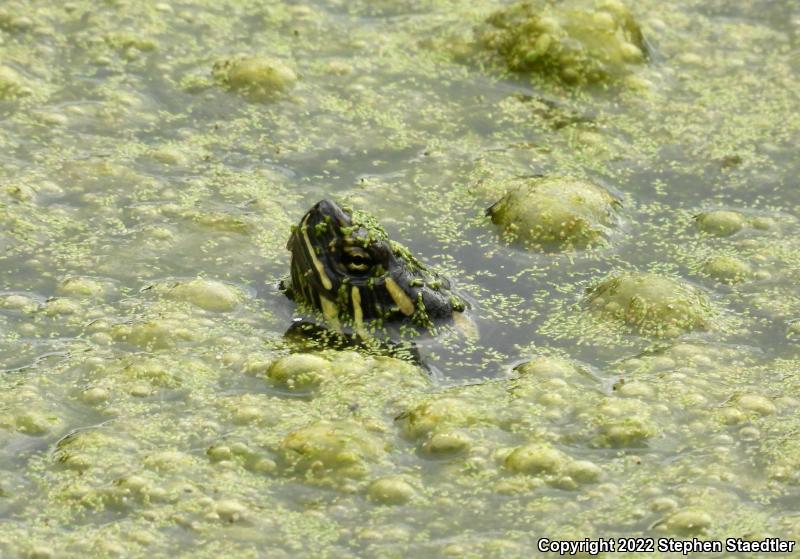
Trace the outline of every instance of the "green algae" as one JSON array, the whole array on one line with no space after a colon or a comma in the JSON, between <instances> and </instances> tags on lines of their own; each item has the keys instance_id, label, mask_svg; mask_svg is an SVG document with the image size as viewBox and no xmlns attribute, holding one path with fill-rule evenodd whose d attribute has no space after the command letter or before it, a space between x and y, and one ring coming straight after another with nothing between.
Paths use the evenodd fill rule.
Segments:
<instances>
[{"instance_id":1,"label":"green algae","mask_svg":"<svg viewBox=\"0 0 800 559\"><path fill-rule=\"evenodd\" d=\"M705 296L692 286L655 274L628 274L610 278L594 288L588 298L590 307L610 318L622 321L637 328L645 334L660 336L676 336L683 332L698 329L707 329L712 327L713 309Z\"/></svg>"},{"instance_id":2,"label":"green algae","mask_svg":"<svg viewBox=\"0 0 800 559\"><path fill-rule=\"evenodd\" d=\"M635 23L613 12L614 3L566 2L548 8L560 28L546 46L541 17L514 4L428 0L293 5L269 1L92 3L79 0L61 5L14 1L0 9L0 109L2 113L0 343L0 442L0 511L4 517L0 554L11 557L176 556L220 557L403 556L528 557L540 535L576 539L601 536L800 537L800 525L790 505L797 496L797 341L790 333L800 314L796 171L796 36L788 9L778 3L629 3ZM317 352L311 368L281 338L295 310L271 288L286 271L284 246L290 226L309 204L331 194L381 215L388 234L443 270L472 301L480 339L462 342L443 334L420 347L431 370L366 352ZM561 252L519 251L500 242L482 212L507 192L508 183L533 173L613 186L625 209L603 247ZM633 268L658 274L657 293L641 293L629 316L593 308L584 291ZM649 39L651 58L625 58L625 43L639 47L636 29ZM709 218L716 210L734 213L731 227ZM243 48L255 62L229 72ZM673 309L657 305L665 292L680 295ZM544 52L535 63L521 57L535 46ZM597 42L601 22L614 40Z\"/></svg>"},{"instance_id":3,"label":"green algae","mask_svg":"<svg viewBox=\"0 0 800 559\"><path fill-rule=\"evenodd\" d=\"M568 177L549 177L544 179L533 179L513 188L487 211L495 224L499 226L505 241L541 250L563 250L584 248L601 243L606 239L618 201L602 187Z\"/></svg>"},{"instance_id":4,"label":"green algae","mask_svg":"<svg viewBox=\"0 0 800 559\"><path fill-rule=\"evenodd\" d=\"M370 498L381 503L391 505L396 505L405 503L414 497L416 492L413 486L406 481L401 477L385 477L376 480L369 485L368 494Z\"/></svg>"},{"instance_id":5,"label":"green algae","mask_svg":"<svg viewBox=\"0 0 800 559\"><path fill-rule=\"evenodd\" d=\"M724 283L736 283L747 280L753 275L752 267L746 262L734 257L720 255L711 258L704 264L703 269L706 273Z\"/></svg>"},{"instance_id":6,"label":"green algae","mask_svg":"<svg viewBox=\"0 0 800 559\"><path fill-rule=\"evenodd\" d=\"M270 364L267 373L269 378L291 389L306 389L317 385L333 374L328 361L321 357L309 354L291 354Z\"/></svg>"},{"instance_id":7,"label":"green algae","mask_svg":"<svg viewBox=\"0 0 800 559\"><path fill-rule=\"evenodd\" d=\"M738 212L722 210L707 212L697 216L697 223L700 230L711 235L723 237L729 236L738 232L745 226L746 222L743 216Z\"/></svg>"},{"instance_id":8,"label":"green algae","mask_svg":"<svg viewBox=\"0 0 800 559\"><path fill-rule=\"evenodd\" d=\"M19 96L25 94L25 87L22 77L14 69L7 66L0 66L0 98L8 100L14 99Z\"/></svg>"},{"instance_id":9,"label":"green algae","mask_svg":"<svg viewBox=\"0 0 800 559\"><path fill-rule=\"evenodd\" d=\"M180 282L170 287L167 293L168 297L189 302L199 307L210 311L223 312L234 310L240 301L241 296L236 289L223 283L204 279L196 279L185 282Z\"/></svg>"},{"instance_id":10,"label":"green algae","mask_svg":"<svg viewBox=\"0 0 800 559\"><path fill-rule=\"evenodd\" d=\"M562 453L551 447L533 444L519 447L514 449L506 458L504 462L505 467L512 471L522 473L532 474L545 473L557 473L566 467L566 461L565 457Z\"/></svg>"},{"instance_id":11,"label":"green algae","mask_svg":"<svg viewBox=\"0 0 800 559\"><path fill-rule=\"evenodd\" d=\"M214 64L213 71L215 78L233 90L255 100L268 100L273 99L290 89L297 80L297 75L290 67L280 61L264 57L240 56L219 61Z\"/></svg>"},{"instance_id":12,"label":"green algae","mask_svg":"<svg viewBox=\"0 0 800 559\"><path fill-rule=\"evenodd\" d=\"M572 84L596 84L623 77L630 72L629 65L641 64L646 59L647 49L641 29L626 6L617 0L596 2L574 1L557 3L525 0L493 13L478 34L479 40L483 47L497 52L511 71L526 73L535 73Z\"/></svg>"},{"instance_id":13,"label":"green algae","mask_svg":"<svg viewBox=\"0 0 800 559\"><path fill-rule=\"evenodd\" d=\"M321 481L331 483L340 481L341 477L351 477L360 478L368 475L368 463L378 461L386 452L385 445L379 438L373 435L362 426L353 422L332 423L323 421L308 426L288 434L281 443L280 447L289 468L293 471Z\"/></svg>"}]
</instances>

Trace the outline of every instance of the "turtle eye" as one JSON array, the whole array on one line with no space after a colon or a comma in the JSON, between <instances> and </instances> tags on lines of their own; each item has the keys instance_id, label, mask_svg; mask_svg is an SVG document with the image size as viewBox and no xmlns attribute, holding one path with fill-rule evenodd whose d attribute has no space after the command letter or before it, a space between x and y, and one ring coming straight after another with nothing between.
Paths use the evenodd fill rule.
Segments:
<instances>
[{"instance_id":1,"label":"turtle eye","mask_svg":"<svg viewBox=\"0 0 800 559\"><path fill-rule=\"evenodd\" d=\"M363 273L369 270L373 264L373 260L368 252L359 247L349 246L344 249L342 261L345 267L348 271L356 273Z\"/></svg>"}]
</instances>

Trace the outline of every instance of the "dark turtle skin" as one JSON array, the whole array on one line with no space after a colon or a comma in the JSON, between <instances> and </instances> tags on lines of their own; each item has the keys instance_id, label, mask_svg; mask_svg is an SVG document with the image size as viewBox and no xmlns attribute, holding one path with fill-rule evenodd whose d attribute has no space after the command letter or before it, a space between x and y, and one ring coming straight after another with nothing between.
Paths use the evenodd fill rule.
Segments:
<instances>
[{"instance_id":1,"label":"dark turtle skin","mask_svg":"<svg viewBox=\"0 0 800 559\"><path fill-rule=\"evenodd\" d=\"M285 293L292 299L322 312L329 321L337 325L341 318L350 322L359 330L366 321L388 322L407 321L422 327L431 327L434 321L451 318L466 308L465 302L451 291L450 282L422 264L403 246L389 239L387 233L370 214L342 207L329 200L322 200L313 206L293 229L286 248L291 252L291 281L283 285Z\"/></svg>"}]
</instances>

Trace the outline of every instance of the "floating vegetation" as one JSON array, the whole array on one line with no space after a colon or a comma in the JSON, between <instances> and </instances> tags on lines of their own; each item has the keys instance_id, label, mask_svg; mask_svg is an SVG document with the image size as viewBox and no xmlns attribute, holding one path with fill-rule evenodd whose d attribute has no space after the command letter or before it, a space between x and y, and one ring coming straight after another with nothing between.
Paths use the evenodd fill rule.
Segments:
<instances>
[{"instance_id":1,"label":"floating vegetation","mask_svg":"<svg viewBox=\"0 0 800 559\"><path fill-rule=\"evenodd\" d=\"M0 7L0 443L0 557L104 557L303 557L529 557L539 537L581 540L588 536L800 539L796 505L800 483L800 358L800 195L797 190L797 17L788 2L738 2L411 0L290 3L276 0L53 2L9 0ZM363 344L347 344L319 325L313 338L290 327L309 317L278 290L290 267L286 243L297 220L315 201L329 198L368 212L424 266L441 270L468 303L472 335L460 335L447 325L389 349L377 329ZM354 220L380 236L364 213Z\"/></svg>"},{"instance_id":2,"label":"floating vegetation","mask_svg":"<svg viewBox=\"0 0 800 559\"><path fill-rule=\"evenodd\" d=\"M519 184L510 186L510 191L487 211L493 222L499 226L505 241L540 250L563 250L584 248L604 242L614 220L614 212L619 203L608 191L598 185L568 177L550 177L526 180Z\"/></svg>"},{"instance_id":3,"label":"floating vegetation","mask_svg":"<svg viewBox=\"0 0 800 559\"><path fill-rule=\"evenodd\" d=\"M630 72L630 67L645 62L648 51L641 28L625 5L617 0L590 1L582 0L569 0L565 2L552 2L545 0L522 0L492 14L478 33L479 41L487 48L497 52L510 70L522 73L534 73L571 84L596 84L623 77Z\"/></svg>"}]
</instances>

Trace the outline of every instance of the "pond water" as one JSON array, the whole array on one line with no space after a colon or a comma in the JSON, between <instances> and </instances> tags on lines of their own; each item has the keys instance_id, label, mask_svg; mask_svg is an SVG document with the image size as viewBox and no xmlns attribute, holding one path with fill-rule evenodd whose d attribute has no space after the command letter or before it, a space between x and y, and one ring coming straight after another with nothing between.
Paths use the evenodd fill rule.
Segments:
<instances>
[{"instance_id":1,"label":"pond water","mask_svg":"<svg viewBox=\"0 0 800 559\"><path fill-rule=\"evenodd\" d=\"M176 1L123 0L51 2L7 0L0 7L0 555L4 557L531 557L539 540L632 536L800 540L800 157L800 7L796 2L697 0L627 2L646 42L599 82L556 67L555 74L484 39L504 2L484 0ZM421 343L422 364L354 351L302 351L283 337L299 310L276 287L288 271L287 237L308 207L326 197L372 212L393 238L449 277L470 305L477 338L445 329ZM590 248L543 251L508 243L484 212L519 181L538 175L581 179L602 186L619 202L605 239ZM567 0L564 14L580 13L603 25L620 10L618 1ZM554 52L548 37L524 47Z\"/></svg>"}]
</instances>

